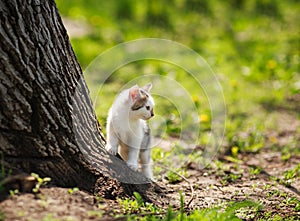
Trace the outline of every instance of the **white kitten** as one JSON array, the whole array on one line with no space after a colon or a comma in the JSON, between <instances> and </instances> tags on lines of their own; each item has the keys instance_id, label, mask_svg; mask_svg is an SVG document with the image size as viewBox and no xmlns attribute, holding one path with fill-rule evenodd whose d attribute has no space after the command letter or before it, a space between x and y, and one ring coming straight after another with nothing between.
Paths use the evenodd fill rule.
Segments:
<instances>
[{"instance_id":1,"label":"white kitten","mask_svg":"<svg viewBox=\"0 0 300 221\"><path fill-rule=\"evenodd\" d=\"M128 166L135 171L138 170L138 162L141 164L142 170L145 176L153 180L151 153L150 142L150 130L146 121L147 120L154 116L153 109L154 105L154 101L152 97L149 93L152 87L152 84L148 84L141 88L136 85L126 90L122 91L113 104L108 114L106 132L107 130L107 139L106 150L115 156L118 152L124 161L126 161Z\"/></svg>"}]
</instances>

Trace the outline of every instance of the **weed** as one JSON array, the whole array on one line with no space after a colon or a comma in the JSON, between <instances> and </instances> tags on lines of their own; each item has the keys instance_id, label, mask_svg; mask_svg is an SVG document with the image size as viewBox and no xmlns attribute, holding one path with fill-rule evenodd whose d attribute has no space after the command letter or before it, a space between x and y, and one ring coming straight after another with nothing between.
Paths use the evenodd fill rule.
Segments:
<instances>
[{"instance_id":1,"label":"weed","mask_svg":"<svg viewBox=\"0 0 300 221\"><path fill-rule=\"evenodd\" d=\"M47 184L47 183L51 181L51 178L49 177L42 178L38 176L40 175L33 173L30 175L34 177L37 179L37 183L35 187L34 189L33 187L33 192L36 193L38 193L40 191L40 187Z\"/></svg>"},{"instance_id":2,"label":"weed","mask_svg":"<svg viewBox=\"0 0 300 221\"><path fill-rule=\"evenodd\" d=\"M257 178L256 177L257 175L261 173L262 169L259 165L258 167L252 168L254 167L250 167L249 171L251 179Z\"/></svg>"},{"instance_id":3,"label":"weed","mask_svg":"<svg viewBox=\"0 0 300 221\"><path fill-rule=\"evenodd\" d=\"M231 149L231 152L232 156L236 158L238 155L239 147L235 146L234 145Z\"/></svg>"},{"instance_id":4,"label":"weed","mask_svg":"<svg viewBox=\"0 0 300 221\"><path fill-rule=\"evenodd\" d=\"M224 179L223 179L221 180L220 181L221 185L224 186L228 185L228 181Z\"/></svg>"},{"instance_id":5,"label":"weed","mask_svg":"<svg viewBox=\"0 0 300 221\"><path fill-rule=\"evenodd\" d=\"M75 187L71 189L68 189L68 193L72 195L74 193L80 190L79 189L78 187Z\"/></svg>"},{"instance_id":6,"label":"weed","mask_svg":"<svg viewBox=\"0 0 300 221\"><path fill-rule=\"evenodd\" d=\"M182 181L182 179L178 174L171 171L168 171L166 177L168 179L169 183L177 183L181 181Z\"/></svg>"},{"instance_id":7,"label":"weed","mask_svg":"<svg viewBox=\"0 0 300 221\"><path fill-rule=\"evenodd\" d=\"M286 153L282 153L281 158L281 160L285 162L289 160L291 157L291 153L289 152L284 152Z\"/></svg>"},{"instance_id":8,"label":"weed","mask_svg":"<svg viewBox=\"0 0 300 221\"><path fill-rule=\"evenodd\" d=\"M127 199L122 199L118 198L118 201L121 207L124 214L140 213L145 212L149 212L154 213L162 211L151 203L144 203L142 198L139 193L135 192L134 193L134 199L126 198Z\"/></svg>"},{"instance_id":9,"label":"weed","mask_svg":"<svg viewBox=\"0 0 300 221\"><path fill-rule=\"evenodd\" d=\"M15 190L9 190L10 197L11 195L12 197L18 194L19 194L19 190L17 189L13 189Z\"/></svg>"},{"instance_id":10,"label":"weed","mask_svg":"<svg viewBox=\"0 0 300 221\"><path fill-rule=\"evenodd\" d=\"M276 189L272 190L274 191L268 191L267 194L268 198L269 197L273 196L278 197L280 196L280 191Z\"/></svg>"},{"instance_id":11,"label":"weed","mask_svg":"<svg viewBox=\"0 0 300 221\"><path fill-rule=\"evenodd\" d=\"M300 176L300 163L294 168L290 170L285 171L284 174L284 178L279 181L282 184L288 187L291 186L292 183L294 179Z\"/></svg>"},{"instance_id":12,"label":"weed","mask_svg":"<svg viewBox=\"0 0 300 221\"><path fill-rule=\"evenodd\" d=\"M234 182L242 177L242 175L238 173L233 173L229 172L229 174L225 174L222 179L221 184L223 185L227 185L229 183Z\"/></svg>"},{"instance_id":13,"label":"weed","mask_svg":"<svg viewBox=\"0 0 300 221\"><path fill-rule=\"evenodd\" d=\"M292 198L292 200L291 201L295 203L294 211L296 212L300 212L300 201L296 198Z\"/></svg>"},{"instance_id":14,"label":"weed","mask_svg":"<svg viewBox=\"0 0 300 221\"><path fill-rule=\"evenodd\" d=\"M293 197L287 197L286 195L285 199L282 200L281 205L284 206L290 206L294 207L294 211L297 212L299 212L300 210L300 202L297 198Z\"/></svg>"},{"instance_id":15,"label":"weed","mask_svg":"<svg viewBox=\"0 0 300 221\"><path fill-rule=\"evenodd\" d=\"M136 213L139 212L140 207L139 209L138 202L136 200L132 200L132 199L127 198L123 200L122 199L118 199L118 201L123 211L123 213L128 214L132 213Z\"/></svg>"},{"instance_id":16,"label":"weed","mask_svg":"<svg viewBox=\"0 0 300 221\"><path fill-rule=\"evenodd\" d=\"M271 188L273 186L270 184L264 184L263 186L263 190L267 190Z\"/></svg>"},{"instance_id":17,"label":"weed","mask_svg":"<svg viewBox=\"0 0 300 221\"><path fill-rule=\"evenodd\" d=\"M157 148L153 148L151 151L151 155L152 155L154 160L156 161L160 161L165 159L166 158L167 158L170 153L169 153L165 151L161 148L159 147L155 147Z\"/></svg>"}]
</instances>

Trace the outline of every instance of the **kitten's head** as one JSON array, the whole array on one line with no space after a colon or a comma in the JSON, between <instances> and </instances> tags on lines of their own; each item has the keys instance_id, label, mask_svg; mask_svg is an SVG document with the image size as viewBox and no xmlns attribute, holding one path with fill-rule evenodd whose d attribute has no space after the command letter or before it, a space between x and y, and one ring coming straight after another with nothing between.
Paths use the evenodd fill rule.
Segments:
<instances>
[{"instance_id":1,"label":"kitten's head","mask_svg":"<svg viewBox=\"0 0 300 221\"><path fill-rule=\"evenodd\" d=\"M129 89L129 97L131 108L130 109L131 116L145 120L147 120L154 116L153 108L154 106L154 101L151 95L150 96L150 91L152 87L152 83L150 83L148 84L141 88L140 89L138 85L136 85Z\"/></svg>"}]
</instances>

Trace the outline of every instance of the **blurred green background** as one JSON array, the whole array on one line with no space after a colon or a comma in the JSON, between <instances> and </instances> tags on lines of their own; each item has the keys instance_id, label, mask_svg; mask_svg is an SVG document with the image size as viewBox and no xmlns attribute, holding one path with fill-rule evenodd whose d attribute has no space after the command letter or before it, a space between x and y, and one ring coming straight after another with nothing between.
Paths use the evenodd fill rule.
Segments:
<instances>
[{"instance_id":1,"label":"blurred green background","mask_svg":"<svg viewBox=\"0 0 300 221\"><path fill-rule=\"evenodd\" d=\"M82 34L70 33L72 45L83 70L88 66L91 61L104 51L120 43L140 38L158 38L169 39L183 44L199 53L208 63L216 74L223 88L227 108L226 131L224 141L224 147L237 147L239 151L256 151L265 146L267 142L271 142L273 146L277 146L276 137L271 138L270 131L276 132L278 119L282 118L282 112L286 112L299 119L300 87L299 58L300 38L300 5L298 0L230 0L226 1L210 0L163 0L159 1L151 0L112 0L108 1L88 0L56 0L57 6L65 21L77 24L79 30L84 30ZM115 72L104 85L95 109L101 125L105 127L105 121L108 110L120 88L129 81L141 75L156 74L167 76L181 83L189 92L191 98L197 107L201 129L198 144L206 144L209 135L211 114L209 104L204 92L193 86L193 81L185 71L171 64L155 61L140 61L125 66ZM162 136L179 136L181 125L180 114L168 100L157 97L156 113L164 118L166 122L166 133ZM289 142L289 150L296 151L296 139ZM88 82L89 87L93 87L93 82Z\"/></svg>"}]
</instances>

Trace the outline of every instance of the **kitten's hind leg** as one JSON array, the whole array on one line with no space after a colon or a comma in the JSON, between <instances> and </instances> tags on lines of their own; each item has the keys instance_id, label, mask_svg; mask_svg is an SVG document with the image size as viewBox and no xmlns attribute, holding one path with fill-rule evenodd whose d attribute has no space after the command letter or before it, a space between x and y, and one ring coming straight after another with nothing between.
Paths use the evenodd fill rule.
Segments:
<instances>
[{"instance_id":1,"label":"kitten's hind leg","mask_svg":"<svg viewBox=\"0 0 300 221\"><path fill-rule=\"evenodd\" d=\"M105 147L106 150L113 155L116 155L118 151L118 147L119 143L118 137L116 135L113 131L110 131L107 135L107 143Z\"/></svg>"}]
</instances>

